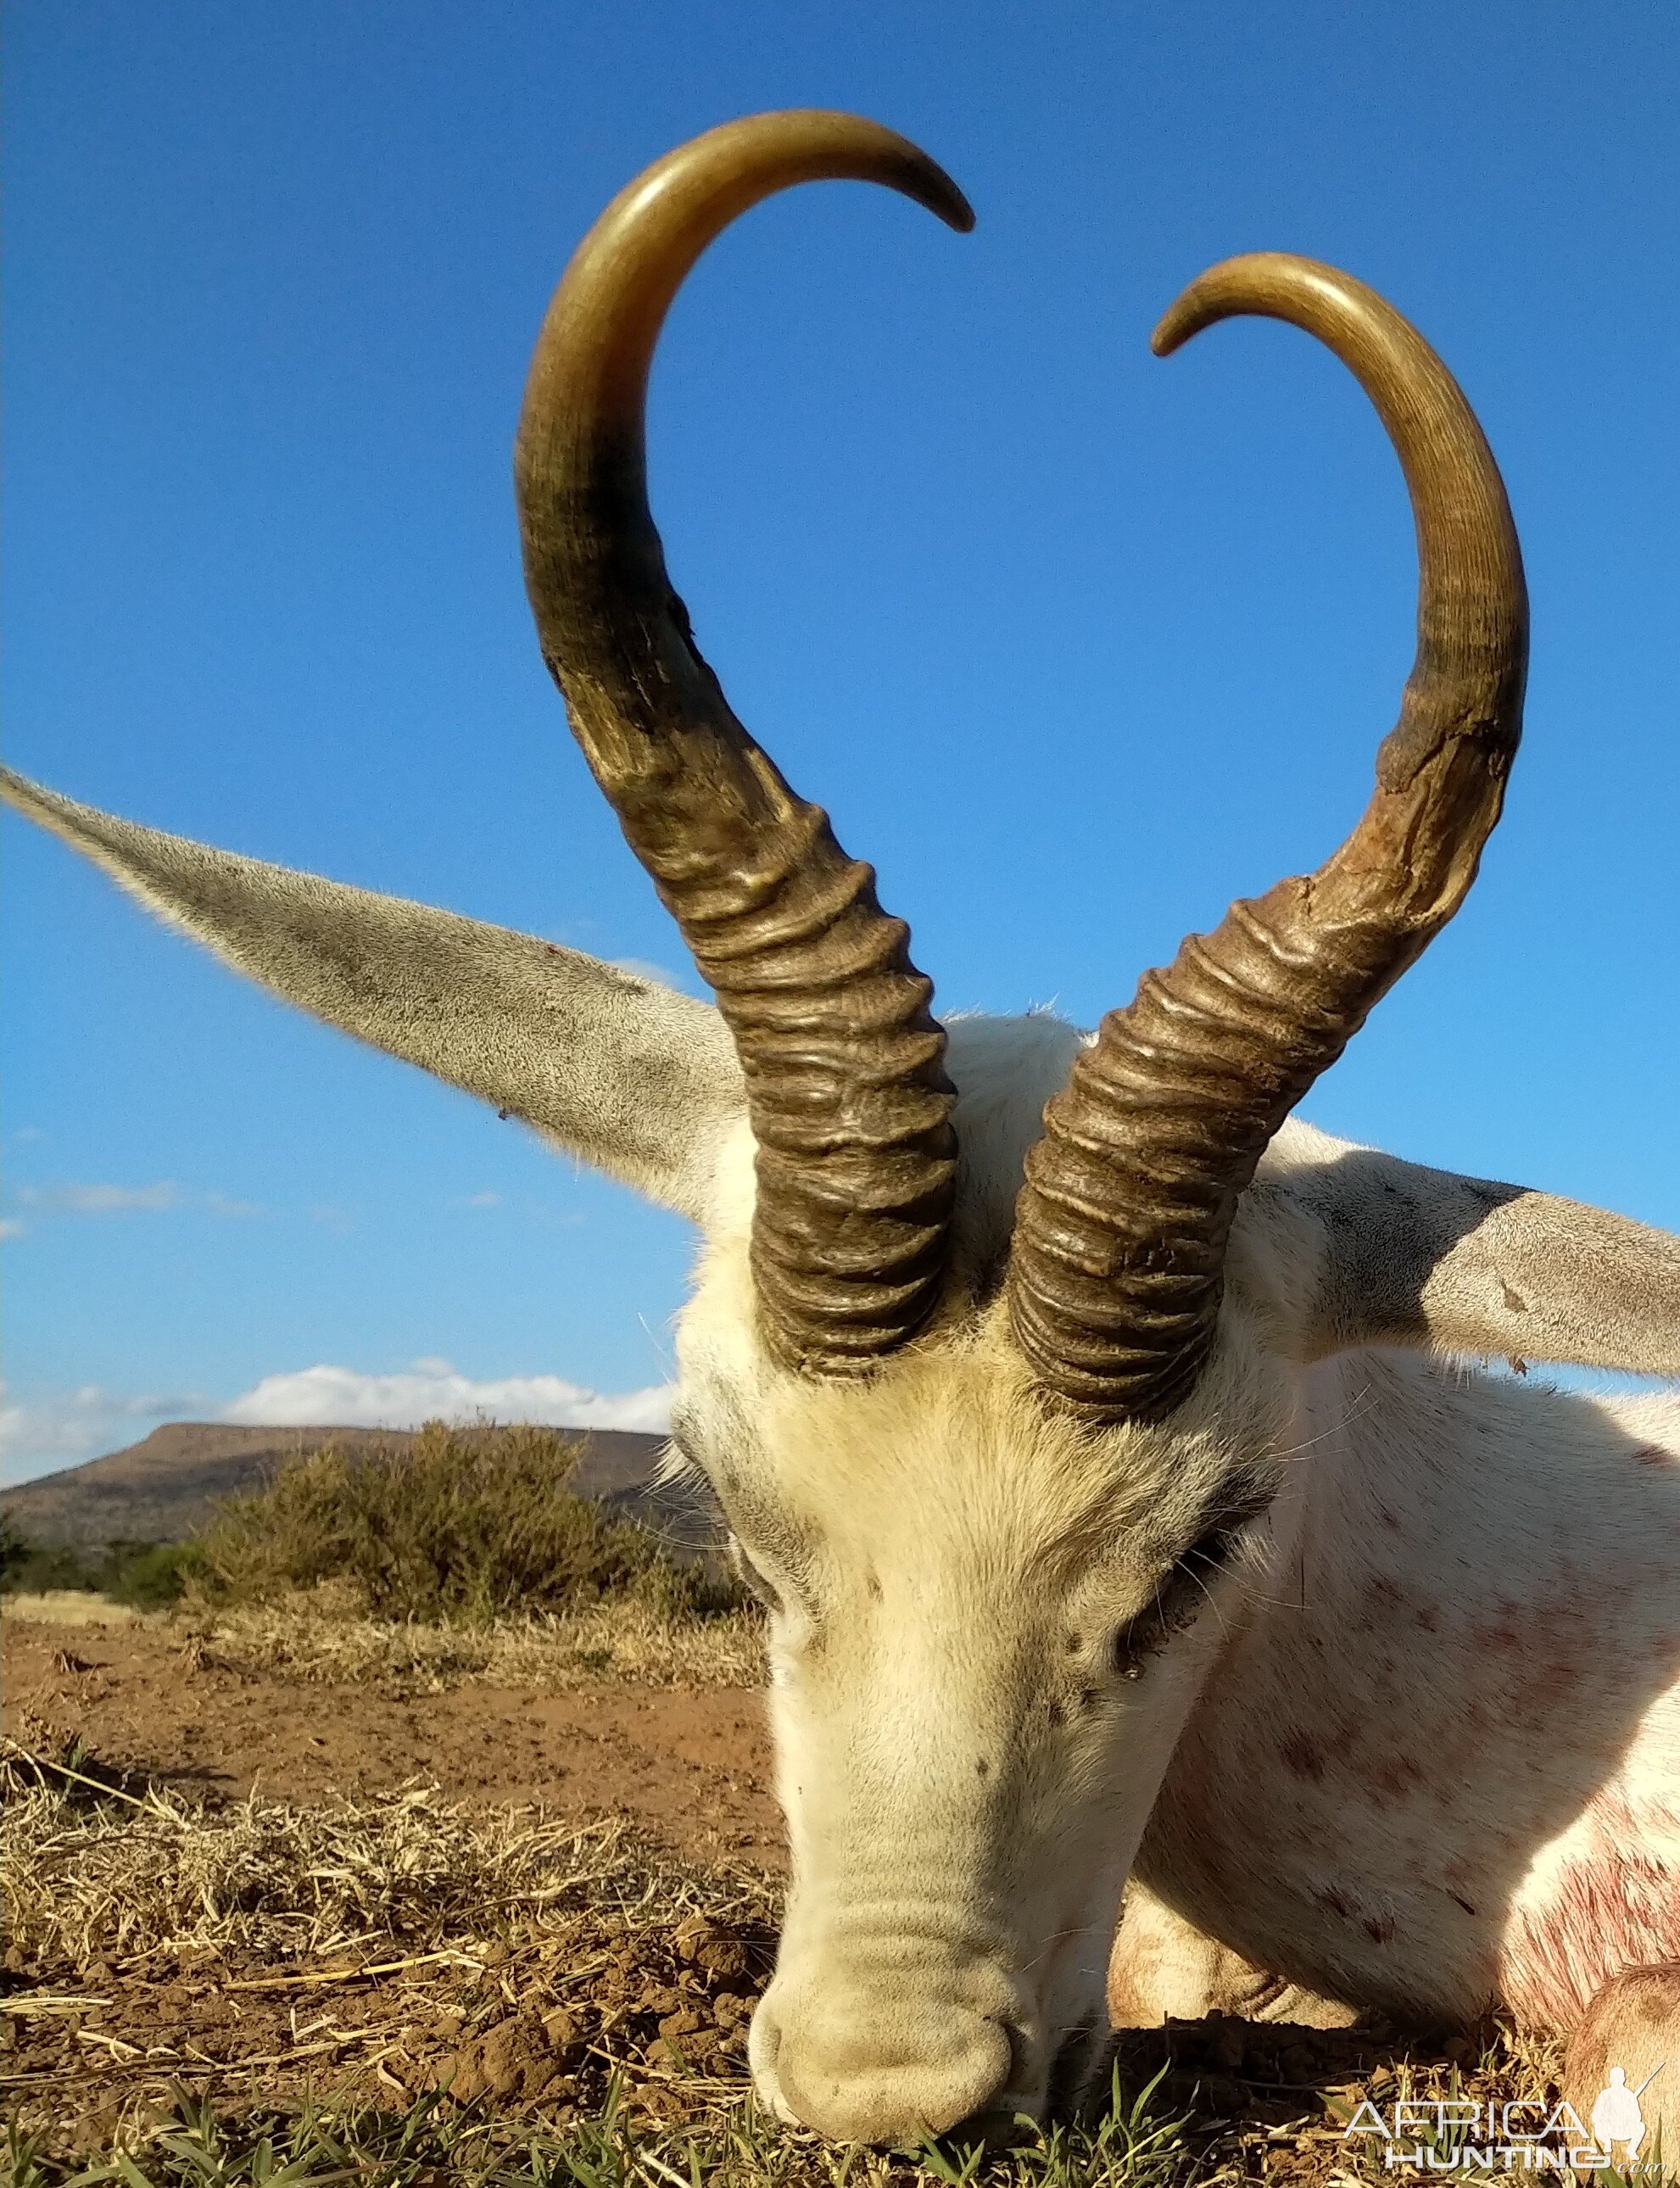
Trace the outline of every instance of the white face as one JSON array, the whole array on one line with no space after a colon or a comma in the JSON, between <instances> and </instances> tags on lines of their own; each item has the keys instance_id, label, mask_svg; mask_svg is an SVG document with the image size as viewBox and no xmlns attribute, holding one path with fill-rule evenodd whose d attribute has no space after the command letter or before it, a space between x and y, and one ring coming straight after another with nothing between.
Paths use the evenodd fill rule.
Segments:
<instances>
[{"instance_id":1,"label":"white face","mask_svg":"<svg viewBox=\"0 0 1680 2188\"><path fill-rule=\"evenodd\" d=\"M1225 1365L1169 1428L1089 1431L1046 1407L1014 1358L997 1305L970 1314L864 1385L803 1384L765 1365L739 1311L742 1255L715 1248L683 1324L678 1441L713 1483L734 1532L743 1571L770 1609L772 1732L792 1856L792 1886L776 1975L753 2024L752 2058L762 2095L781 2115L840 2138L887 2140L988 2114L1038 2113L1074 2094L1102 2055L1107 1963L1125 1879L1172 1749L1260 1542L1282 1435L1257 1433L1238 1450L1219 1423L1268 1423L1263 1367Z\"/></svg>"}]
</instances>

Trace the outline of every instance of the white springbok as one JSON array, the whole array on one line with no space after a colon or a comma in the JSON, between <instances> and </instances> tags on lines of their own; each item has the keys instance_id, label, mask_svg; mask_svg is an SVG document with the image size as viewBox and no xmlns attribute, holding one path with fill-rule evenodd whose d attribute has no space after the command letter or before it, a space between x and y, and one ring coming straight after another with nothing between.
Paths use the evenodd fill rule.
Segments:
<instances>
[{"instance_id":1,"label":"white springbok","mask_svg":"<svg viewBox=\"0 0 1680 2188\"><path fill-rule=\"evenodd\" d=\"M715 1010L571 950L158 834L7 775L6 794L161 915L289 1001L475 1094L696 1222L706 1244L679 1330L678 1447L713 1486L770 1618L773 1725L792 1877L777 1971L752 2026L753 2072L778 2112L842 2138L878 2140L1066 2103L1089 2079L1108 2023L1226 2007L1317 2020L1367 2009L1458 2022L1497 2005L1639 2076L1665 2055L1671 2147L1680 2086L1680 1401L1576 1396L1474 1371L1466 1355L1680 1373L1680 1240L1570 1201L1413 1166L1287 1121L1288 1111L1463 899L1516 750L1526 652L1524 578L1501 480L1462 393L1417 332L1366 287L1322 264L1270 254L1229 261L1193 283L1156 333L1163 353L1225 315L1263 312L1312 332L1356 373L1389 429L1413 497L1420 552L1419 652L1366 816L1324 867L1233 909L1090 1036L1046 1018L937 1023L902 925L730 712L669 584L645 494L642 415L650 354L678 284L725 223L775 189L823 176L884 182L964 228L972 217L953 183L904 139L846 116L797 112L729 124L664 159L621 194L578 250L543 327L518 438L518 499L539 638L590 764L719 999Z\"/></svg>"}]
</instances>

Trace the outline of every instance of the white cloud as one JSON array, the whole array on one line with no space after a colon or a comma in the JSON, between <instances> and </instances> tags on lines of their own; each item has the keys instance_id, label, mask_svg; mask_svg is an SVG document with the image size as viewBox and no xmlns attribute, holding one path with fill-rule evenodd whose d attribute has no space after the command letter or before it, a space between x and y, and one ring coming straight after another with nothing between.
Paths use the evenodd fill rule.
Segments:
<instances>
[{"instance_id":1,"label":"white cloud","mask_svg":"<svg viewBox=\"0 0 1680 2188\"><path fill-rule=\"evenodd\" d=\"M577 1428L626 1429L662 1433L668 1430L671 1385L653 1386L627 1393L603 1394L550 1374L476 1380L458 1373L448 1361L428 1356L393 1374L365 1374L345 1367L325 1364L267 1377L223 1409L217 1417L232 1422L268 1425L417 1426L431 1418L459 1420L482 1417Z\"/></svg>"},{"instance_id":2,"label":"white cloud","mask_svg":"<svg viewBox=\"0 0 1680 2188\"><path fill-rule=\"evenodd\" d=\"M20 1187L17 1197L20 1204L46 1214L65 1214L90 1217L144 1212L161 1212L185 1208L229 1217L255 1216L263 1213L258 1205L217 1192L189 1191L172 1181L161 1181L138 1187L104 1183L69 1183Z\"/></svg>"},{"instance_id":3,"label":"white cloud","mask_svg":"<svg viewBox=\"0 0 1680 2188\"><path fill-rule=\"evenodd\" d=\"M70 1184L20 1187L17 1197L22 1204L47 1212L94 1216L111 1214L163 1211L181 1204L181 1188L173 1183L160 1182L136 1188L110 1184Z\"/></svg>"},{"instance_id":4,"label":"white cloud","mask_svg":"<svg viewBox=\"0 0 1680 2188\"><path fill-rule=\"evenodd\" d=\"M25 1227L21 1221L9 1218L0 1219L0 1239L13 1238L25 1235Z\"/></svg>"},{"instance_id":5,"label":"white cloud","mask_svg":"<svg viewBox=\"0 0 1680 2188\"><path fill-rule=\"evenodd\" d=\"M465 1205L475 1208L488 1208L500 1206L503 1203L503 1194L493 1191L485 1191L467 1196Z\"/></svg>"},{"instance_id":6,"label":"white cloud","mask_svg":"<svg viewBox=\"0 0 1680 2188\"><path fill-rule=\"evenodd\" d=\"M207 1401L194 1393L120 1394L93 1384L68 1392L50 1393L27 1401L12 1398L0 1384L0 1469L8 1479L23 1479L92 1458L141 1439L163 1420L205 1416Z\"/></svg>"}]
</instances>

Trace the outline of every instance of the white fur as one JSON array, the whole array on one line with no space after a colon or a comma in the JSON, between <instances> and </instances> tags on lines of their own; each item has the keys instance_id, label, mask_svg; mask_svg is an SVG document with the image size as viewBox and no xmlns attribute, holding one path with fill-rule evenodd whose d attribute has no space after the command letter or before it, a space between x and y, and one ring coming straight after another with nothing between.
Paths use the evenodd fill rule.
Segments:
<instances>
[{"instance_id":1,"label":"white fur","mask_svg":"<svg viewBox=\"0 0 1680 2188\"><path fill-rule=\"evenodd\" d=\"M683 1441L713 1480L746 1552L774 1588L772 1718L794 1874L778 1974L754 2026L753 2062L768 2101L834 2134L879 2138L987 2109L1035 2110L1093 2057L1117 1906L1129 1870L1136 1881L1109 1986L1116 2005L1143 2019L1229 2001L1324 2020L1362 2005L1461 2021L1494 2004L1563 2031L1626 1958L1680 1956L1680 1400L1602 1401L1476 1371L1455 1359L1338 1342L1361 1309L1347 1271L1382 1244L1385 1325L1410 1313L1502 1349L1535 1324L1565 1329L1578 1311L1525 1276L1520 1299L1494 1263L1512 1250L1568 1271L1572 1204L1491 1193L1286 1125L1238 1215L1217 1356L1189 1404L1160 1427L1085 1430L1046 1405L1024 1377L989 1270L1006 1241L1022 1155L1083 1036L1051 1019L959 1021L950 1029L964 1178L950 1294L931 1334L864 1388L794 1384L756 1345L746 1263L753 1174L745 1125L719 1170L707 1255L679 1331ZM1130 1682L1113 1675L1110 1641L1201 1527L1205 1496L1230 1479L1271 1499L1192 1616ZM1583 1210L1615 1255L1632 1318L1674 1317L1672 1240ZM1593 1923L1637 1869L1643 1897L1622 1919Z\"/></svg>"}]
</instances>

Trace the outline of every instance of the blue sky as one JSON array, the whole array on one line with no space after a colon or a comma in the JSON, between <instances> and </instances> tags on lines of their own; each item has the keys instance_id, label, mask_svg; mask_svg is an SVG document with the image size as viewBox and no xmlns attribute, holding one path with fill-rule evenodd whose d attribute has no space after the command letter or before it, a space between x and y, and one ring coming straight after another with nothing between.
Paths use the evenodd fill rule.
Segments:
<instances>
[{"instance_id":1,"label":"blue sky","mask_svg":"<svg viewBox=\"0 0 1680 2188\"><path fill-rule=\"evenodd\" d=\"M170 829L693 977L568 738L527 624L510 503L508 454L525 364L548 292L593 215L649 159L722 118L792 103L851 106L912 134L956 175L979 216L964 239L888 194L829 184L763 207L713 249L674 312L652 391L652 492L674 572L738 712L879 873L948 1009L1048 1001L1088 1023L1231 899L1323 857L1357 814L1410 657L1413 544L1396 468L1357 390L1305 336L1259 322L1222 327L1161 364L1147 331L1185 280L1233 251L1293 248L1350 267L1412 316L1461 377L1502 464L1524 541L1535 612L1529 728L1505 819L1467 910L1305 1105L1325 1127L1445 1166L1523 1180L1680 1228L1677 658L1680 16L1643 5L899 5L444 4L444 0L15 0L8 11L7 756L65 792ZM144 918L69 852L4 822L8 1463L14 1479L130 1440L162 1416L396 1418L443 1398L493 1406L653 1417L691 1241L682 1225L555 1159L514 1125L274 1005Z\"/></svg>"}]
</instances>

